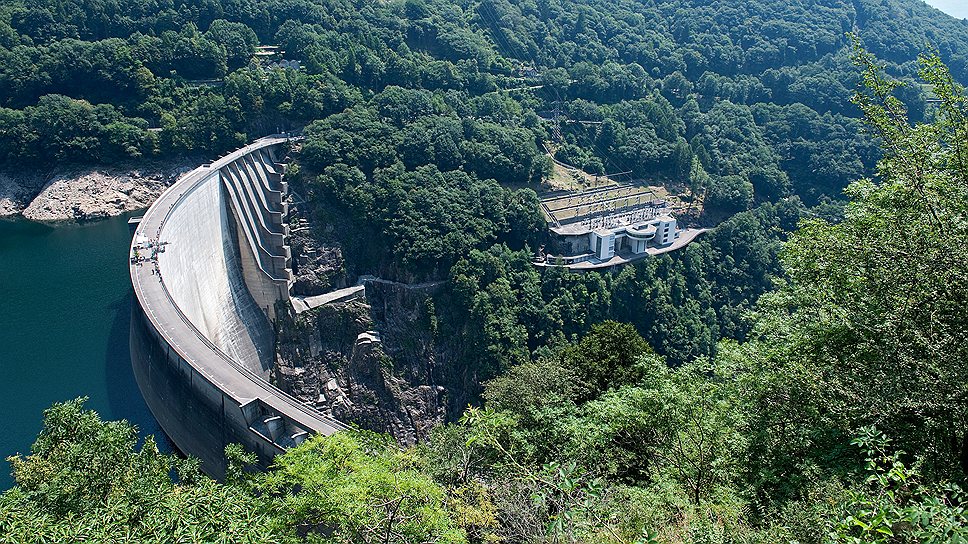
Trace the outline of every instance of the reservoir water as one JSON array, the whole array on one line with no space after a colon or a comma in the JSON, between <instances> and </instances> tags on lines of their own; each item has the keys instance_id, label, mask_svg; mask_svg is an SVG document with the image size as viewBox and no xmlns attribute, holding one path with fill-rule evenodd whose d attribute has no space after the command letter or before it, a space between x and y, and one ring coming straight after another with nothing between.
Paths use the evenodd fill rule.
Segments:
<instances>
[{"instance_id":1,"label":"reservoir water","mask_svg":"<svg viewBox=\"0 0 968 544\"><path fill-rule=\"evenodd\" d=\"M103 419L127 419L143 432L162 436L160 429L144 403L131 369L128 340L132 291L128 274L127 256L130 240L126 216L80 225L51 227L23 221L0 221L0 398L3 402L0 414L0 491L9 488L12 482L6 456L27 452L41 428L43 410L55 402L86 396L90 399L86 406L99 412ZM164 438L158 438L159 446L165 447Z\"/></svg>"}]
</instances>

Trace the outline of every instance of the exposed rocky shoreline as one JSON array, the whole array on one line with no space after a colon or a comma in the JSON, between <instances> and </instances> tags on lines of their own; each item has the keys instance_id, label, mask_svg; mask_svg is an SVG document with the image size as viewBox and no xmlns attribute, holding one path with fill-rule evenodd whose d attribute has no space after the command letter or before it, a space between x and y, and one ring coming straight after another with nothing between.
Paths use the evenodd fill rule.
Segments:
<instances>
[{"instance_id":1,"label":"exposed rocky shoreline","mask_svg":"<svg viewBox=\"0 0 968 544\"><path fill-rule=\"evenodd\" d=\"M77 222L120 215L129 212L147 208L155 199L181 175L197 166L197 161L182 160L161 162L155 161L94 167L57 170L46 174L38 172L20 174L0 173L0 218L22 215L25 219L48 223L70 221Z\"/></svg>"}]
</instances>

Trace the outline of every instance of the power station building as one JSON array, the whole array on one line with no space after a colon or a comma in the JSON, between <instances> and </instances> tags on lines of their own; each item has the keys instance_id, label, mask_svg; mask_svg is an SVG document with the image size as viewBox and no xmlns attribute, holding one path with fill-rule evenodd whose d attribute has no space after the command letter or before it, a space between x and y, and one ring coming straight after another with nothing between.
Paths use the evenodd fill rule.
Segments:
<instances>
[{"instance_id":1,"label":"power station building","mask_svg":"<svg viewBox=\"0 0 968 544\"><path fill-rule=\"evenodd\" d=\"M563 266L575 269L589 269L610 267L653 255L675 250L687 244L704 231L697 229L680 229L677 220L672 216L667 202L656 198L649 188L630 185L601 188L583 192L558 194L542 200L542 209L548 221L552 237L549 251L540 253L535 260L536 266Z\"/></svg>"},{"instance_id":2,"label":"power station building","mask_svg":"<svg viewBox=\"0 0 968 544\"><path fill-rule=\"evenodd\" d=\"M634 255L646 255L648 247L664 247L670 245L678 236L676 219L666 213L656 218L632 225L616 226L608 228L600 227L586 232L582 229L551 229L559 238L560 247L568 248L566 253L570 255L583 255L603 261L611 260L616 254L627 253Z\"/></svg>"}]
</instances>

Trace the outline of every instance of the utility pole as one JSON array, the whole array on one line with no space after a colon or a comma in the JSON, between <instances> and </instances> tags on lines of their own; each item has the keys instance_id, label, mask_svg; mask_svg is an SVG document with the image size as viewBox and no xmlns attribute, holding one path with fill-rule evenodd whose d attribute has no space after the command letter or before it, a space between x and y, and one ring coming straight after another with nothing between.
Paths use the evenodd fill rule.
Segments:
<instances>
[{"instance_id":1,"label":"utility pole","mask_svg":"<svg viewBox=\"0 0 968 544\"><path fill-rule=\"evenodd\" d=\"M561 129L561 103L560 99L554 101L553 119L553 123L552 130L555 141L560 143L563 139Z\"/></svg>"}]
</instances>

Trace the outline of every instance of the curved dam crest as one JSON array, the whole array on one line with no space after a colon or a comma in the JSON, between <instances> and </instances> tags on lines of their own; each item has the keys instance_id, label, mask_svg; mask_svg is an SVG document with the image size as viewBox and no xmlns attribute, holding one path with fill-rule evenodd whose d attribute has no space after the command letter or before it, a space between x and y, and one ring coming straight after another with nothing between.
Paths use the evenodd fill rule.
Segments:
<instances>
[{"instance_id":1,"label":"curved dam crest","mask_svg":"<svg viewBox=\"0 0 968 544\"><path fill-rule=\"evenodd\" d=\"M217 478L225 473L224 447L235 442L258 454L262 466L268 466L274 456L305 439L311 433L331 434L347 428L276 388L269 381L275 355L273 324L278 302L289 304L291 253L285 242L288 234L284 165L277 161L291 139L284 136L267 137L185 175L151 206L139 224L132 243L130 271L137 304L132 304L131 353L135 377L148 405L162 427L181 450L201 459L205 471Z\"/></svg>"}]
</instances>

